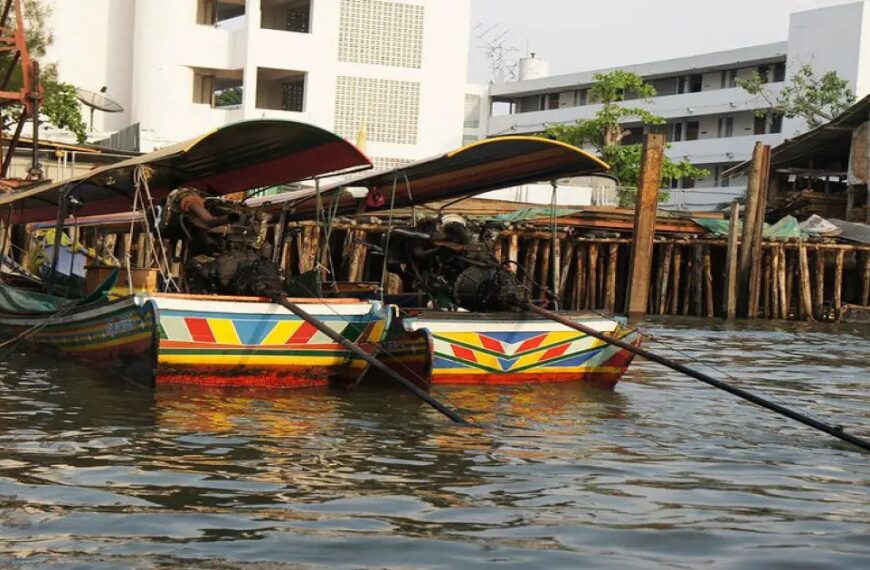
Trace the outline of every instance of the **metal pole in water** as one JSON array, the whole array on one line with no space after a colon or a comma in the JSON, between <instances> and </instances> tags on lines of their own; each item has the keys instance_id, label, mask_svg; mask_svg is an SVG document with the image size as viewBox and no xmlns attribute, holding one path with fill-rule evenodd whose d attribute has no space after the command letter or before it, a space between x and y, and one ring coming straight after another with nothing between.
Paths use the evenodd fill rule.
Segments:
<instances>
[{"instance_id":1,"label":"metal pole in water","mask_svg":"<svg viewBox=\"0 0 870 570\"><path fill-rule=\"evenodd\" d=\"M618 347L679 372L705 383L763 407L854 445L866 451L870 451L870 441L864 439L845 432L842 427L829 425L754 394L711 377L672 360L659 355L621 340L610 337L604 333L568 319L562 316L531 304L525 304L524 308L548 318L565 326L584 333L611 345Z\"/></svg>"}]
</instances>

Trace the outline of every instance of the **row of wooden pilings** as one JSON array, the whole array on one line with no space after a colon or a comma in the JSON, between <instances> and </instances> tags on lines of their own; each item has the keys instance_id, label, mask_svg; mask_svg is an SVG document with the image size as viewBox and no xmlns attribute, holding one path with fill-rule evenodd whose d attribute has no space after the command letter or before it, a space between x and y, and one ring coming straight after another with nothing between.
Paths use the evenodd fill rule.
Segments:
<instances>
[{"instance_id":1,"label":"row of wooden pilings","mask_svg":"<svg viewBox=\"0 0 870 570\"><path fill-rule=\"evenodd\" d=\"M587 236L569 229L560 229L555 235L548 229L525 226L505 229L497 235L493 253L505 266L514 270L536 298L555 297L560 308L568 310L597 310L619 313L625 311L630 267L629 262L632 239ZM870 305L870 246L800 241L763 241L758 260L758 301L751 318L838 320L843 304ZM740 282L727 280L728 241L723 239L677 237L655 237L651 265L651 281L646 306L646 315L685 315L711 318L728 316L729 286L734 297ZM339 222L333 224L328 248L321 249L322 231L313 223L300 224L276 257L289 276L313 269L320 250L329 254L320 261L333 279L340 282L382 282L383 257L370 253L368 243L381 244L387 225L373 221L367 223ZM389 293L407 292L398 276L388 275L385 285Z\"/></svg>"}]
</instances>

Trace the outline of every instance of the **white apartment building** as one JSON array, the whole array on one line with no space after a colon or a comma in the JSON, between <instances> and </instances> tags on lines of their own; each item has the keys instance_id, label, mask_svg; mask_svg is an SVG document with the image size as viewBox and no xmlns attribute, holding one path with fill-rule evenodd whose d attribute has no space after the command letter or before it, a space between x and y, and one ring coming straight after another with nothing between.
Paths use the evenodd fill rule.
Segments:
<instances>
[{"instance_id":1,"label":"white apartment building","mask_svg":"<svg viewBox=\"0 0 870 570\"><path fill-rule=\"evenodd\" d=\"M470 0L54 0L51 19L54 41L44 61L57 63L60 80L94 91L105 89L125 110L114 114L95 112L93 140L118 130L129 146L146 151L195 136L221 125L248 118L279 118L308 122L338 133L352 142L365 138L365 150L378 167L390 167L460 146L462 137L463 97L466 86Z\"/></svg>"},{"instance_id":2,"label":"white apartment building","mask_svg":"<svg viewBox=\"0 0 870 570\"><path fill-rule=\"evenodd\" d=\"M667 120L667 124L653 129L665 134L670 144L667 154L674 159L685 159L708 170L711 174L704 179L673 181L670 207L704 210L743 194L746 186L745 178L729 179L721 175L727 169L750 158L756 140L775 146L807 127L798 120L786 120L770 113L759 116L757 111L766 107L761 99L752 96L737 86L737 79L747 77L756 71L767 77L769 90L774 93L782 89L788 77L804 64L811 64L818 75L833 70L849 82L859 98L870 93L870 1L862 1L792 14L787 41L677 59L619 67L640 75L655 86L658 96L648 103L629 102L644 105ZM466 91L465 142L478 138L541 132L551 125L591 118L601 108L588 99L594 73L612 71L604 69L554 76L548 74L546 61L531 57L520 61L519 78L516 82L469 87ZM627 142L639 142L645 132L641 126L628 124L631 134Z\"/></svg>"}]
</instances>

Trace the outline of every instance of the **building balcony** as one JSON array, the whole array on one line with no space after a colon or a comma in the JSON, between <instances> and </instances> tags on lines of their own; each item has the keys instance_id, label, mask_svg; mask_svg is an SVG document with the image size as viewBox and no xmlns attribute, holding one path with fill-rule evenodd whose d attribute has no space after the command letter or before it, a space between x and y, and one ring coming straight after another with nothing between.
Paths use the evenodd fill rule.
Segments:
<instances>
[{"instance_id":1,"label":"building balcony","mask_svg":"<svg viewBox=\"0 0 870 570\"><path fill-rule=\"evenodd\" d=\"M626 101L624 105L644 108L666 119L677 119L715 115L725 115L756 110L766 107L764 101L757 97L751 95L741 88L731 88L656 97L647 102L638 100ZM565 106L555 109L493 116L489 118L488 136L542 132L550 125L559 124L569 124L581 119L592 119L603 106L599 104L577 106ZM783 89L784 83L771 83L766 86L775 95Z\"/></svg>"},{"instance_id":2,"label":"building balcony","mask_svg":"<svg viewBox=\"0 0 870 570\"><path fill-rule=\"evenodd\" d=\"M779 133L777 134L753 135L723 138L707 138L689 141L671 142L666 152L667 156L675 160L685 159L694 164L738 163L751 159L754 146L757 141L768 145L775 146L781 144L785 139L785 134Z\"/></svg>"}]
</instances>

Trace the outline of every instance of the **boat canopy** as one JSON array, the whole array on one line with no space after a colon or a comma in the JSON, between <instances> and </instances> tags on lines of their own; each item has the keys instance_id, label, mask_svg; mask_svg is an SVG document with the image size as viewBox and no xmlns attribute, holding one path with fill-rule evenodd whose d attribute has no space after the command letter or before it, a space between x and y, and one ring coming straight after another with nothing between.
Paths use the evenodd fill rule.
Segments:
<instances>
[{"instance_id":1,"label":"boat canopy","mask_svg":"<svg viewBox=\"0 0 870 570\"><path fill-rule=\"evenodd\" d=\"M65 181L46 184L0 196L0 215L15 224L56 219L58 201L65 192L82 203L75 213L79 216L119 213L131 210L135 192L134 173L138 167L144 167L153 200L159 201L175 188L183 186L195 187L213 195L222 195L335 174L371 168L371 162L354 146L335 134L315 126L299 122L263 119L239 122L219 128L197 138L150 153L99 168Z\"/></svg>"},{"instance_id":2,"label":"boat canopy","mask_svg":"<svg viewBox=\"0 0 870 570\"><path fill-rule=\"evenodd\" d=\"M578 148L561 142L530 136L510 136L482 140L441 155L392 170L368 174L320 189L324 207L341 215L361 211L360 203L365 202L365 211L385 210L393 206L399 208L455 198L469 197L489 191L536 182L598 173L608 169L608 165L596 157ZM288 219L309 219L316 210L316 191L311 190L283 195L254 198L247 201L252 206L267 204L269 209L278 210L287 207ZM351 193L341 191L348 188L364 188L368 190L367 198L362 200Z\"/></svg>"}]
</instances>

